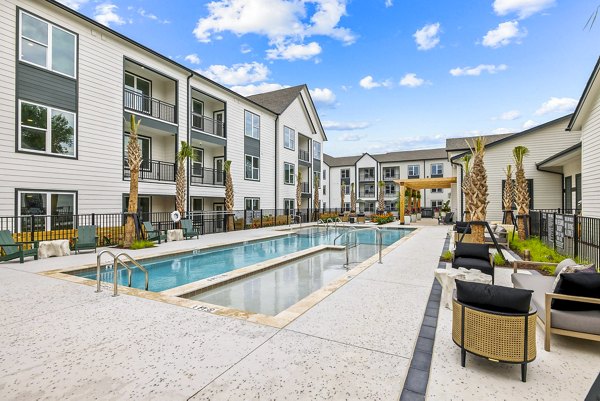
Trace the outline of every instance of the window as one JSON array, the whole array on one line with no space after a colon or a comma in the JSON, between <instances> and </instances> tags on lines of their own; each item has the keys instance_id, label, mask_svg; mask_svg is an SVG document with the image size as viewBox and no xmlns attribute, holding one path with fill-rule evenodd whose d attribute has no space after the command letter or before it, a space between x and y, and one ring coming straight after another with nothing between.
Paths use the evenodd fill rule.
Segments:
<instances>
[{"instance_id":1,"label":"window","mask_svg":"<svg viewBox=\"0 0 600 401\"><path fill-rule=\"evenodd\" d=\"M257 115L248 111L245 111L245 136L251 137L258 140L260 139L260 116Z\"/></svg>"},{"instance_id":2,"label":"window","mask_svg":"<svg viewBox=\"0 0 600 401\"><path fill-rule=\"evenodd\" d=\"M397 209L397 202L393 201L384 201L384 210L387 212L396 211Z\"/></svg>"},{"instance_id":3,"label":"window","mask_svg":"<svg viewBox=\"0 0 600 401\"><path fill-rule=\"evenodd\" d=\"M26 191L20 191L18 194L19 208L19 214L23 216L40 215L33 219L33 228L37 231L44 231L73 228L73 214L75 214L75 193L69 192ZM30 231L32 222L31 219L22 219L20 223L23 231Z\"/></svg>"},{"instance_id":4,"label":"window","mask_svg":"<svg viewBox=\"0 0 600 401\"><path fill-rule=\"evenodd\" d=\"M347 185L343 188L345 189L344 193L345 191L345 195L349 195L350 193L351 186L349 185Z\"/></svg>"},{"instance_id":5,"label":"window","mask_svg":"<svg viewBox=\"0 0 600 401\"><path fill-rule=\"evenodd\" d=\"M433 188L435 189L431 189L431 193L443 193L443 189L441 188Z\"/></svg>"},{"instance_id":6,"label":"window","mask_svg":"<svg viewBox=\"0 0 600 401\"><path fill-rule=\"evenodd\" d=\"M245 155L245 179L250 180L259 180L259 170L260 172L259 158L254 156L249 155Z\"/></svg>"},{"instance_id":7,"label":"window","mask_svg":"<svg viewBox=\"0 0 600 401\"><path fill-rule=\"evenodd\" d=\"M50 154L68 156L74 157L76 144L75 133L75 123L76 117L75 113L70 112L28 102L20 101L19 150Z\"/></svg>"},{"instance_id":8,"label":"window","mask_svg":"<svg viewBox=\"0 0 600 401\"><path fill-rule=\"evenodd\" d=\"M293 199L284 199L284 205L285 213L286 215L295 210L295 200Z\"/></svg>"},{"instance_id":9,"label":"window","mask_svg":"<svg viewBox=\"0 0 600 401\"><path fill-rule=\"evenodd\" d=\"M142 156L142 160L141 169L149 171L151 170L151 138L138 135L138 141L141 151ZM124 149L124 158L127 159L128 157L128 146L130 135L126 133L124 137L125 138Z\"/></svg>"},{"instance_id":10,"label":"window","mask_svg":"<svg viewBox=\"0 0 600 401\"><path fill-rule=\"evenodd\" d=\"M431 200L431 207L434 209L440 209L443 205L443 201L441 200Z\"/></svg>"},{"instance_id":11,"label":"window","mask_svg":"<svg viewBox=\"0 0 600 401\"><path fill-rule=\"evenodd\" d=\"M396 193L396 184L385 184L385 195L395 195Z\"/></svg>"},{"instance_id":12,"label":"window","mask_svg":"<svg viewBox=\"0 0 600 401\"><path fill-rule=\"evenodd\" d=\"M365 169L361 169L361 179L365 180L369 180L374 179L374 168L363 168Z\"/></svg>"},{"instance_id":13,"label":"window","mask_svg":"<svg viewBox=\"0 0 600 401\"><path fill-rule=\"evenodd\" d=\"M203 166L204 156L204 150L201 148L193 148L194 158L191 162L192 170L192 175L195 176L203 176L204 172Z\"/></svg>"},{"instance_id":14,"label":"window","mask_svg":"<svg viewBox=\"0 0 600 401\"><path fill-rule=\"evenodd\" d=\"M65 30L26 13L20 12L20 60L70 77L75 78L76 62L76 36Z\"/></svg>"},{"instance_id":15,"label":"window","mask_svg":"<svg viewBox=\"0 0 600 401\"><path fill-rule=\"evenodd\" d=\"M295 150L295 131L292 129L285 126L284 127L284 146L286 149Z\"/></svg>"},{"instance_id":16,"label":"window","mask_svg":"<svg viewBox=\"0 0 600 401\"><path fill-rule=\"evenodd\" d=\"M125 84L124 103L124 107L144 113L152 113L151 94L152 94L151 81L142 78L128 72L125 72Z\"/></svg>"},{"instance_id":17,"label":"window","mask_svg":"<svg viewBox=\"0 0 600 401\"><path fill-rule=\"evenodd\" d=\"M341 172L341 178L342 180L346 179L350 179L350 169L342 169Z\"/></svg>"},{"instance_id":18,"label":"window","mask_svg":"<svg viewBox=\"0 0 600 401\"><path fill-rule=\"evenodd\" d=\"M344 211L349 211L347 212L351 211L350 206L350 202L345 202L344 205Z\"/></svg>"},{"instance_id":19,"label":"window","mask_svg":"<svg viewBox=\"0 0 600 401\"><path fill-rule=\"evenodd\" d=\"M245 210L250 211L255 211L260 210L260 198L245 198Z\"/></svg>"},{"instance_id":20,"label":"window","mask_svg":"<svg viewBox=\"0 0 600 401\"><path fill-rule=\"evenodd\" d=\"M365 205L365 212L375 212L375 202L366 202Z\"/></svg>"},{"instance_id":21,"label":"window","mask_svg":"<svg viewBox=\"0 0 600 401\"><path fill-rule=\"evenodd\" d=\"M323 194L323 195L327 195L327 190L325 189L327 189L326 185L324 185L322 186Z\"/></svg>"},{"instance_id":22,"label":"window","mask_svg":"<svg viewBox=\"0 0 600 401\"><path fill-rule=\"evenodd\" d=\"M322 173L322 179L325 180L327 179L327 176L325 168Z\"/></svg>"},{"instance_id":23,"label":"window","mask_svg":"<svg viewBox=\"0 0 600 401\"><path fill-rule=\"evenodd\" d=\"M200 130L204 130L204 103L201 101L196 99L192 99L192 127Z\"/></svg>"},{"instance_id":24,"label":"window","mask_svg":"<svg viewBox=\"0 0 600 401\"><path fill-rule=\"evenodd\" d=\"M420 175L420 166L418 165L409 165L408 168L408 177L411 178L418 178Z\"/></svg>"},{"instance_id":25,"label":"window","mask_svg":"<svg viewBox=\"0 0 600 401\"><path fill-rule=\"evenodd\" d=\"M364 186L364 194L367 195L374 195L375 193L375 188L374 184L368 184Z\"/></svg>"},{"instance_id":26,"label":"window","mask_svg":"<svg viewBox=\"0 0 600 401\"><path fill-rule=\"evenodd\" d=\"M284 163L284 183L290 185L294 185L295 183L295 165L290 163Z\"/></svg>"},{"instance_id":27,"label":"window","mask_svg":"<svg viewBox=\"0 0 600 401\"><path fill-rule=\"evenodd\" d=\"M431 165L431 177L439 177L443 176L443 164L441 163L436 163Z\"/></svg>"},{"instance_id":28,"label":"window","mask_svg":"<svg viewBox=\"0 0 600 401\"><path fill-rule=\"evenodd\" d=\"M321 160L321 143L319 142L313 141L313 158L317 160Z\"/></svg>"},{"instance_id":29,"label":"window","mask_svg":"<svg viewBox=\"0 0 600 401\"><path fill-rule=\"evenodd\" d=\"M396 178L397 174L396 173L396 169L394 168L384 168L384 178L387 179Z\"/></svg>"}]
</instances>

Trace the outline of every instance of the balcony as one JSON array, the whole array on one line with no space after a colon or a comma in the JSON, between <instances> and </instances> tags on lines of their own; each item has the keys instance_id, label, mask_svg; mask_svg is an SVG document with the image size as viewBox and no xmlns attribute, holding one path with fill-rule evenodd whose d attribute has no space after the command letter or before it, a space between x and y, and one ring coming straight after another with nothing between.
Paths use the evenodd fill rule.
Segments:
<instances>
[{"instance_id":1,"label":"balcony","mask_svg":"<svg viewBox=\"0 0 600 401\"><path fill-rule=\"evenodd\" d=\"M304 194L309 194L311 193L311 189L309 183L305 182L302 182L301 185L301 193Z\"/></svg>"},{"instance_id":2,"label":"balcony","mask_svg":"<svg viewBox=\"0 0 600 401\"><path fill-rule=\"evenodd\" d=\"M310 163L310 152L305 150L299 149L298 152L298 156L299 160L305 162Z\"/></svg>"},{"instance_id":3,"label":"balcony","mask_svg":"<svg viewBox=\"0 0 600 401\"><path fill-rule=\"evenodd\" d=\"M130 89L124 88L124 107L137 113L147 115L157 119L171 123L176 123L177 119L176 106L152 97L143 94Z\"/></svg>"},{"instance_id":4,"label":"balcony","mask_svg":"<svg viewBox=\"0 0 600 401\"><path fill-rule=\"evenodd\" d=\"M384 181L390 181L398 179L400 179L400 177L399 173L396 173L392 174L384 175Z\"/></svg>"},{"instance_id":5,"label":"balcony","mask_svg":"<svg viewBox=\"0 0 600 401\"><path fill-rule=\"evenodd\" d=\"M408 179L419 179L420 177L420 175L408 175Z\"/></svg>"},{"instance_id":6,"label":"balcony","mask_svg":"<svg viewBox=\"0 0 600 401\"><path fill-rule=\"evenodd\" d=\"M208 134L215 135L220 137L225 138L225 129L224 122L213 119L198 113L192 113L192 129L198 130Z\"/></svg>"},{"instance_id":7,"label":"balcony","mask_svg":"<svg viewBox=\"0 0 600 401\"><path fill-rule=\"evenodd\" d=\"M361 173L359 176L359 181L364 182L371 182L375 181L375 177L374 175Z\"/></svg>"},{"instance_id":8,"label":"balcony","mask_svg":"<svg viewBox=\"0 0 600 401\"><path fill-rule=\"evenodd\" d=\"M225 178L225 173L223 170L219 170L207 168L196 167L192 169L191 182L192 185L205 185L220 186L224 186Z\"/></svg>"},{"instance_id":9,"label":"balcony","mask_svg":"<svg viewBox=\"0 0 600 401\"><path fill-rule=\"evenodd\" d=\"M144 160L140 168L139 177L139 181L148 181L171 182L175 182L175 163L153 160ZM130 179L130 172L127 158L123 158L123 175L125 179Z\"/></svg>"},{"instance_id":10,"label":"balcony","mask_svg":"<svg viewBox=\"0 0 600 401\"><path fill-rule=\"evenodd\" d=\"M371 191L360 191L359 193L359 197L362 198L375 198L375 192Z\"/></svg>"},{"instance_id":11,"label":"balcony","mask_svg":"<svg viewBox=\"0 0 600 401\"><path fill-rule=\"evenodd\" d=\"M398 193L396 192L385 192L384 197L387 198L394 198L398 196Z\"/></svg>"}]
</instances>

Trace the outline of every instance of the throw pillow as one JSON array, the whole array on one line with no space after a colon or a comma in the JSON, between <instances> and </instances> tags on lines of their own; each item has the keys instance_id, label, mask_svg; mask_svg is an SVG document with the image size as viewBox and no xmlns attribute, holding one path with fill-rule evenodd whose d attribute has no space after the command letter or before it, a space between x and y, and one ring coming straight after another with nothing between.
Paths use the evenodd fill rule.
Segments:
<instances>
[{"instance_id":1,"label":"throw pillow","mask_svg":"<svg viewBox=\"0 0 600 401\"><path fill-rule=\"evenodd\" d=\"M554 274L556 277L560 273L562 269L568 266L577 265L577 262L569 258L563 260L556 266Z\"/></svg>"},{"instance_id":2,"label":"throw pillow","mask_svg":"<svg viewBox=\"0 0 600 401\"><path fill-rule=\"evenodd\" d=\"M456 280L457 296L457 300L462 303L475 307L492 311L507 313L529 313L531 298L533 291L524 289L520 289L500 286Z\"/></svg>"},{"instance_id":3,"label":"throw pillow","mask_svg":"<svg viewBox=\"0 0 600 401\"><path fill-rule=\"evenodd\" d=\"M461 257L480 259L489 261L489 249L488 245L483 244L465 243L456 243L455 256L456 258Z\"/></svg>"},{"instance_id":4,"label":"throw pillow","mask_svg":"<svg viewBox=\"0 0 600 401\"><path fill-rule=\"evenodd\" d=\"M596 273L591 274L579 271L577 273L561 275L561 279L554 293L561 294L570 295L593 298L600 298L600 274ZM558 310L580 311L591 310L600 310L600 304L587 303L553 299L551 308Z\"/></svg>"},{"instance_id":5,"label":"throw pillow","mask_svg":"<svg viewBox=\"0 0 600 401\"><path fill-rule=\"evenodd\" d=\"M562 274L567 274L588 270L592 268L593 268L595 272L595 268L593 264L591 265L583 265L576 264L572 265L569 265L563 268L557 275L553 283L552 290L552 292L555 292L555 290L560 280Z\"/></svg>"}]
</instances>

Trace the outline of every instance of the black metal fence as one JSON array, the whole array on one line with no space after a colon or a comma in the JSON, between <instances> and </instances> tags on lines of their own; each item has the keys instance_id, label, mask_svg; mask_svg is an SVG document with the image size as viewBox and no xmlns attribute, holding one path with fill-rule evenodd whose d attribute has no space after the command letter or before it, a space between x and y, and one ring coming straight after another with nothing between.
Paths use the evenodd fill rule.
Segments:
<instances>
[{"instance_id":1,"label":"black metal fence","mask_svg":"<svg viewBox=\"0 0 600 401\"><path fill-rule=\"evenodd\" d=\"M532 236L537 236L547 245L551 247L561 254L599 265L600 261L600 219L582 216L576 213L571 212L578 212L574 210L567 210L568 214L563 209L558 210L534 210L530 211L530 231Z\"/></svg>"}]
</instances>

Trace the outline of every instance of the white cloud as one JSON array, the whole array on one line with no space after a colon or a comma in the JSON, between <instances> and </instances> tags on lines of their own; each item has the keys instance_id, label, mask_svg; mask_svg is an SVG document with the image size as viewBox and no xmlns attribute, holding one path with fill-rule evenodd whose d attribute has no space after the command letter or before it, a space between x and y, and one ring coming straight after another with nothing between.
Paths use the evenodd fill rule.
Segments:
<instances>
[{"instance_id":1,"label":"white cloud","mask_svg":"<svg viewBox=\"0 0 600 401\"><path fill-rule=\"evenodd\" d=\"M447 136L440 134L433 135L425 135L401 137L390 140L379 140L367 146L369 152L387 152L420 149L424 149L438 147L444 147Z\"/></svg>"},{"instance_id":2,"label":"white cloud","mask_svg":"<svg viewBox=\"0 0 600 401\"><path fill-rule=\"evenodd\" d=\"M487 33L483 38L482 43L483 45L488 47L497 48L508 45L513 41L520 44L520 39L527 35L526 29L519 29L519 21L507 21L499 24L497 28L489 31Z\"/></svg>"},{"instance_id":3,"label":"white cloud","mask_svg":"<svg viewBox=\"0 0 600 401\"><path fill-rule=\"evenodd\" d=\"M534 127L538 125L538 123L533 120L529 120L525 121L522 128L526 130Z\"/></svg>"},{"instance_id":4,"label":"white cloud","mask_svg":"<svg viewBox=\"0 0 600 401\"><path fill-rule=\"evenodd\" d=\"M137 11L139 15L143 17L162 24L168 24L171 22L168 20L164 20L160 18L154 14L148 12L144 9L140 7ZM128 9L130 9L129 6Z\"/></svg>"},{"instance_id":5,"label":"white cloud","mask_svg":"<svg viewBox=\"0 0 600 401\"><path fill-rule=\"evenodd\" d=\"M199 42L210 42L214 36L224 32L230 32L238 36L249 34L255 34L265 36L269 39L269 44L274 47L268 54L272 58L281 58L290 59L285 57L275 57L284 49L297 45L303 48L291 48L292 54L300 53L303 57L296 57L291 59L307 59L309 54L313 55L320 53L320 49L316 52L318 44L314 41L304 46L304 39L314 36L324 36L333 38L345 44L353 44L357 37L347 28L339 26L341 18L346 15L346 6L347 0L307 0L303 1L275 0L215 0L207 4L208 15L199 19L193 32ZM264 14L268 9L268 17Z\"/></svg>"},{"instance_id":6,"label":"white cloud","mask_svg":"<svg viewBox=\"0 0 600 401\"><path fill-rule=\"evenodd\" d=\"M385 0L385 7L388 8L393 6L393 0Z\"/></svg>"},{"instance_id":7,"label":"white cloud","mask_svg":"<svg viewBox=\"0 0 600 401\"><path fill-rule=\"evenodd\" d=\"M110 2L100 4L95 7L94 19L98 22L106 26L110 26L111 22L117 25L122 25L126 23L122 17L117 14L118 7Z\"/></svg>"},{"instance_id":8,"label":"white cloud","mask_svg":"<svg viewBox=\"0 0 600 401\"><path fill-rule=\"evenodd\" d=\"M425 80L421 78L418 78L416 74L414 73L408 73L400 80L399 84L402 86L413 87L418 87L424 84Z\"/></svg>"},{"instance_id":9,"label":"white cloud","mask_svg":"<svg viewBox=\"0 0 600 401\"><path fill-rule=\"evenodd\" d=\"M365 89L369 89L368 90L379 87L387 87L391 86L391 81L387 80L379 82L375 81L372 76L368 75L363 78L359 81L359 85Z\"/></svg>"},{"instance_id":10,"label":"white cloud","mask_svg":"<svg viewBox=\"0 0 600 401\"><path fill-rule=\"evenodd\" d=\"M230 88L243 96L249 96L255 94L263 93L277 90L285 88L289 86L275 83L268 83L264 82L259 84L239 85L233 86Z\"/></svg>"},{"instance_id":11,"label":"white cloud","mask_svg":"<svg viewBox=\"0 0 600 401\"><path fill-rule=\"evenodd\" d=\"M491 133L495 135L503 134L507 134L512 132L513 131L507 128L498 128L491 131Z\"/></svg>"},{"instance_id":12,"label":"white cloud","mask_svg":"<svg viewBox=\"0 0 600 401\"><path fill-rule=\"evenodd\" d=\"M284 59L290 61L299 60L307 60L321 53L322 49L320 45L316 42L311 42L307 44L276 44L275 48L267 50L267 59Z\"/></svg>"},{"instance_id":13,"label":"white cloud","mask_svg":"<svg viewBox=\"0 0 600 401\"><path fill-rule=\"evenodd\" d=\"M515 13L522 19L526 18L536 13L555 5L555 0L494 0L493 6L495 13L501 17L510 13Z\"/></svg>"},{"instance_id":14,"label":"white cloud","mask_svg":"<svg viewBox=\"0 0 600 401\"><path fill-rule=\"evenodd\" d=\"M327 130L336 131L348 131L359 130L367 128L370 126L369 122L362 121L354 122L349 122L327 121L322 122L323 127Z\"/></svg>"},{"instance_id":15,"label":"white cloud","mask_svg":"<svg viewBox=\"0 0 600 401\"><path fill-rule=\"evenodd\" d=\"M479 76L484 71L490 74L494 74L500 71L505 71L508 67L504 64L497 65L481 64L476 67L458 67L450 70L450 74L454 76Z\"/></svg>"},{"instance_id":16,"label":"white cloud","mask_svg":"<svg viewBox=\"0 0 600 401\"><path fill-rule=\"evenodd\" d=\"M197 54L193 53L193 54L186 55L184 59L185 60L192 64L196 64L196 65L201 63L201 59L199 58Z\"/></svg>"},{"instance_id":17,"label":"white cloud","mask_svg":"<svg viewBox=\"0 0 600 401\"><path fill-rule=\"evenodd\" d=\"M308 90L309 91L314 102L326 105L331 105L335 103L336 97L334 93L331 89L327 88L316 88Z\"/></svg>"},{"instance_id":18,"label":"white cloud","mask_svg":"<svg viewBox=\"0 0 600 401\"><path fill-rule=\"evenodd\" d=\"M61 3L75 10L78 10L81 6L86 4L89 0L57 0Z\"/></svg>"},{"instance_id":19,"label":"white cloud","mask_svg":"<svg viewBox=\"0 0 600 401\"><path fill-rule=\"evenodd\" d=\"M501 120L510 121L515 120L521 117L521 113L517 110L511 110L501 114L500 116L492 118L492 120Z\"/></svg>"},{"instance_id":20,"label":"white cloud","mask_svg":"<svg viewBox=\"0 0 600 401\"><path fill-rule=\"evenodd\" d=\"M573 111L577 105L577 100L572 98L564 97L563 98L551 97L548 101L544 102L540 108L535 112L535 115L542 115L550 113L569 113Z\"/></svg>"},{"instance_id":21,"label":"white cloud","mask_svg":"<svg viewBox=\"0 0 600 401\"><path fill-rule=\"evenodd\" d=\"M440 23L435 23L426 25L422 28L416 31L413 36L419 50L429 50L435 47L440 41L438 34L440 33Z\"/></svg>"},{"instance_id":22,"label":"white cloud","mask_svg":"<svg viewBox=\"0 0 600 401\"><path fill-rule=\"evenodd\" d=\"M353 142L362 140L365 136L364 134L350 133L344 133L340 135L337 138L338 141Z\"/></svg>"},{"instance_id":23,"label":"white cloud","mask_svg":"<svg viewBox=\"0 0 600 401\"><path fill-rule=\"evenodd\" d=\"M199 70L198 72L213 80L226 85L244 85L264 81L268 78L270 72L267 66L261 63L255 62L245 63L235 64L230 67L223 65L211 65L205 70Z\"/></svg>"},{"instance_id":24,"label":"white cloud","mask_svg":"<svg viewBox=\"0 0 600 401\"><path fill-rule=\"evenodd\" d=\"M242 44L240 48L240 52L243 54L248 54L248 53L252 52L252 48L247 44Z\"/></svg>"}]
</instances>

